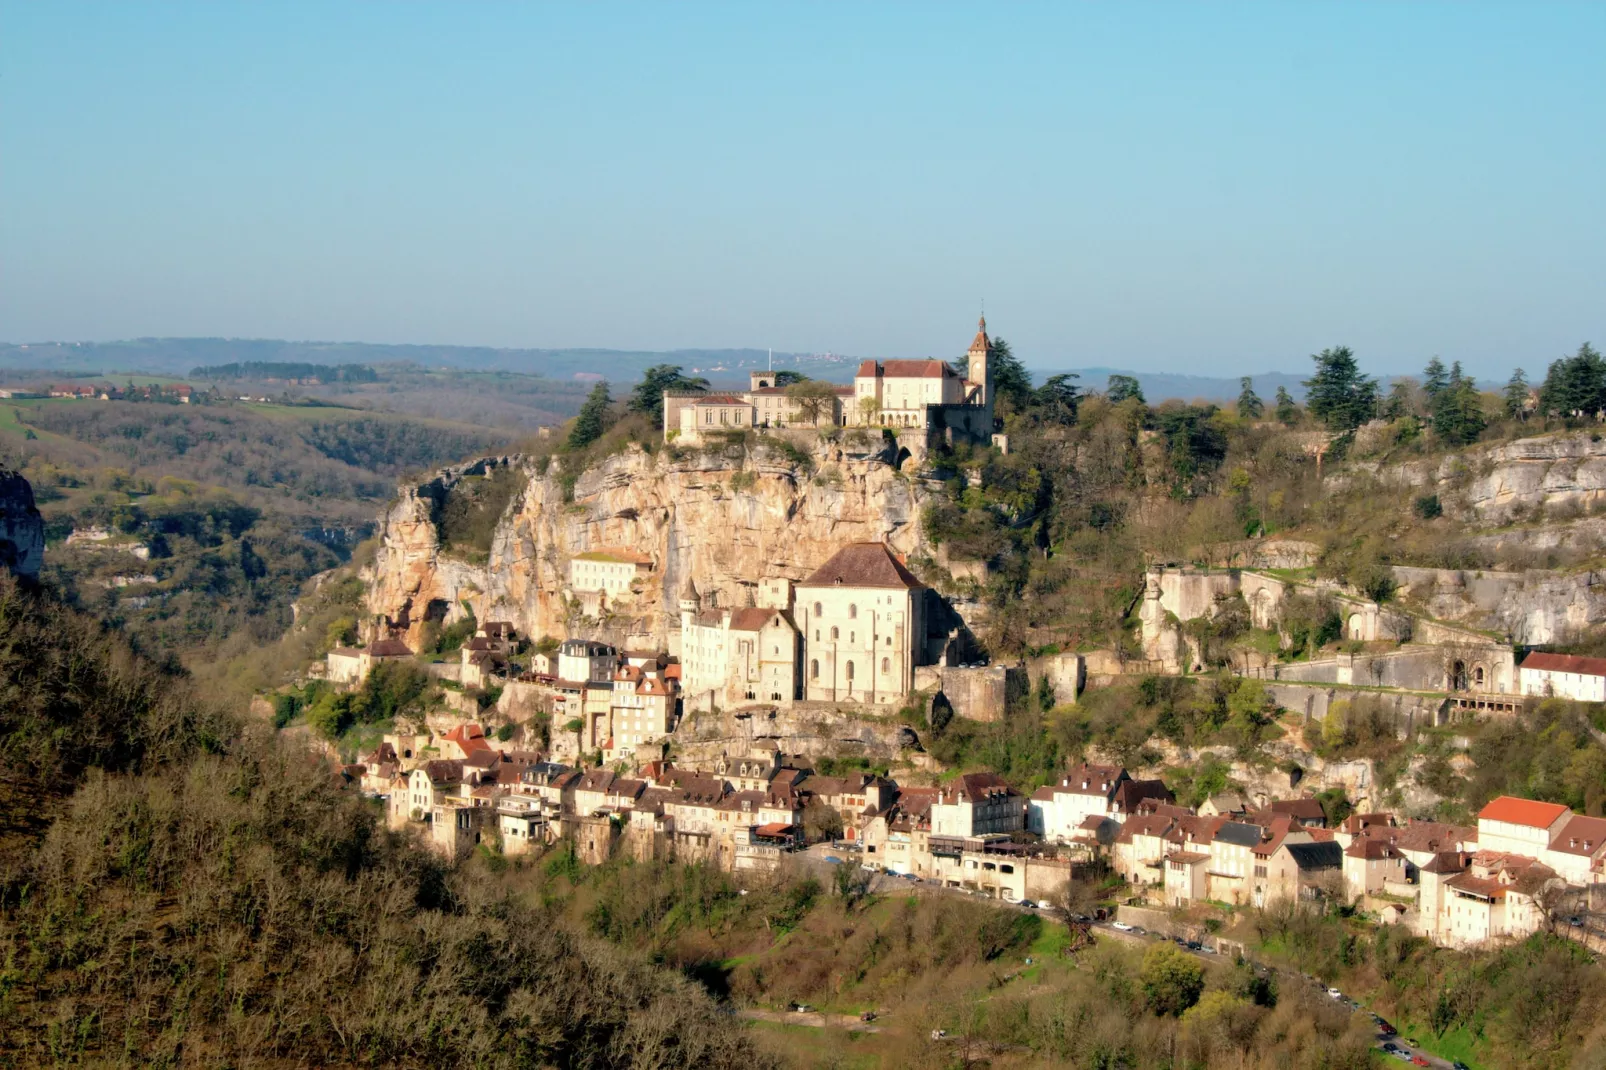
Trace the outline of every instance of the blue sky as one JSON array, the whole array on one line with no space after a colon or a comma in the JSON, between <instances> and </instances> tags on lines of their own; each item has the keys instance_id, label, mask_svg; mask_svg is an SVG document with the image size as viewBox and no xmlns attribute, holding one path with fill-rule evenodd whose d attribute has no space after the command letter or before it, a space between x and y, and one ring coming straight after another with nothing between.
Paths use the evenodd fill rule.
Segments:
<instances>
[{"instance_id":1,"label":"blue sky","mask_svg":"<svg viewBox=\"0 0 1606 1070\"><path fill-rule=\"evenodd\" d=\"M1413 372L1434 353L1500 379L1517 363L1534 371L1587 338L1606 343L1606 4L1080 4L96 5L0 3L0 340L206 335L559 347L755 346L882 356L957 355L969 341L978 307L1034 366L1110 366L1206 374L1305 369L1312 350L1346 342L1374 373Z\"/></svg>"}]
</instances>

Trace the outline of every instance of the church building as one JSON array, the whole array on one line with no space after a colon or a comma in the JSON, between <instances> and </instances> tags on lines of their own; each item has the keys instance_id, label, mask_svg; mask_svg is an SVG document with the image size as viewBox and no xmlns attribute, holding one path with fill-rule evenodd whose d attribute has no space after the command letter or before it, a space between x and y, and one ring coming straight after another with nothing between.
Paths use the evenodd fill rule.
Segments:
<instances>
[{"instance_id":1,"label":"church building","mask_svg":"<svg viewBox=\"0 0 1606 1070\"><path fill-rule=\"evenodd\" d=\"M851 701L878 704L900 704L913 689L914 667L924 662L926 590L884 543L868 542L847 545L796 588L796 612L805 647L804 696L811 701Z\"/></svg>"}]
</instances>

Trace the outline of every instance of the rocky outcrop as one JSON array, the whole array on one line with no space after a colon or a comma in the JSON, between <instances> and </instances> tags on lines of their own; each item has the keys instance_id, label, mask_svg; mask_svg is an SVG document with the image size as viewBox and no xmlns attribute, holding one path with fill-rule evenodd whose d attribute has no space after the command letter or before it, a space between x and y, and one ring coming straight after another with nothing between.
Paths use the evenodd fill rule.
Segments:
<instances>
[{"instance_id":1,"label":"rocky outcrop","mask_svg":"<svg viewBox=\"0 0 1606 1070\"><path fill-rule=\"evenodd\" d=\"M1401 598L1438 620L1455 622L1508 638L1518 645L1544 645L1575 640L1592 626L1606 621L1606 578L1592 570L1566 573L1538 570L1507 572L1433 569L1398 567L1394 569Z\"/></svg>"},{"instance_id":2,"label":"rocky outcrop","mask_svg":"<svg viewBox=\"0 0 1606 1070\"><path fill-rule=\"evenodd\" d=\"M1410 486L1422 493L1437 493L1445 507L1468 520L1503 523L1533 515L1536 510L1571 512L1575 515L1606 501L1606 437L1597 432L1570 432L1547 435L1462 451L1439 460L1378 467L1363 464L1357 468L1373 471L1386 484Z\"/></svg>"},{"instance_id":3,"label":"rocky outcrop","mask_svg":"<svg viewBox=\"0 0 1606 1070\"><path fill-rule=\"evenodd\" d=\"M526 635L564 637L572 633L663 647L678 624L678 595L691 578L707 606L749 606L756 581L769 575L803 579L848 541L884 541L908 556L931 553L918 524L924 490L875 440L860 448L804 437L788 444L772 439L724 450L652 451L636 446L577 473L565 473L558 458L545 468L523 458L497 459L524 468L529 480L496 527L487 560L480 564L441 546L437 513L456 481L476 477L484 466L450 470L423 484L404 486L381 522L379 549L370 577L370 609L417 639L426 619L455 620L469 605L479 620L508 620ZM628 549L651 558L652 568L634 595L611 602L601 620L581 621L569 584L569 562L577 553L603 549Z\"/></svg>"},{"instance_id":4,"label":"rocky outcrop","mask_svg":"<svg viewBox=\"0 0 1606 1070\"><path fill-rule=\"evenodd\" d=\"M36 506L31 486L25 478L15 471L0 469L0 564L19 575L36 578L43 562L45 540L42 518Z\"/></svg>"}]
</instances>

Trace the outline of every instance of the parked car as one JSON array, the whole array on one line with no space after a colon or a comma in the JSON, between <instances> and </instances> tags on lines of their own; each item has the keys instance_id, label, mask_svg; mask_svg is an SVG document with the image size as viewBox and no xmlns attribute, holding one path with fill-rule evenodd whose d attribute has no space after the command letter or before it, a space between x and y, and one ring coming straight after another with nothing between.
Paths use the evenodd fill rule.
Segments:
<instances>
[{"instance_id":1,"label":"parked car","mask_svg":"<svg viewBox=\"0 0 1606 1070\"><path fill-rule=\"evenodd\" d=\"M1019 902L1020 906L1026 909L1034 910L1038 908L1038 904L1034 901L1028 899L1024 899Z\"/></svg>"},{"instance_id":2,"label":"parked car","mask_svg":"<svg viewBox=\"0 0 1606 1070\"><path fill-rule=\"evenodd\" d=\"M1375 1018L1376 1023L1380 1032L1387 1036L1393 1036L1397 1035L1397 1029L1384 1019L1379 1018Z\"/></svg>"},{"instance_id":3,"label":"parked car","mask_svg":"<svg viewBox=\"0 0 1606 1070\"><path fill-rule=\"evenodd\" d=\"M1386 1054L1392 1055L1401 1050L1399 1047L1391 1042L1386 1042L1381 1045L1381 1050Z\"/></svg>"},{"instance_id":4,"label":"parked car","mask_svg":"<svg viewBox=\"0 0 1606 1070\"><path fill-rule=\"evenodd\" d=\"M877 1016L875 1011L864 1011L858 1018L863 1022L871 1022L875 1020Z\"/></svg>"},{"instance_id":5,"label":"parked car","mask_svg":"<svg viewBox=\"0 0 1606 1070\"><path fill-rule=\"evenodd\" d=\"M1134 932L1134 927L1126 923L1117 921L1111 923L1113 928L1119 931L1126 932Z\"/></svg>"},{"instance_id":6,"label":"parked car","mask_svg":"<svg viewBox=\"0 0 1606 1070\"><path fill-rule=\"evenodd\" d=\"M1397 1049L1391 1054L1396 1058L1403 1062L1411 1062L1411 1055L1406 1051L1402 1049Z\"/></svg>"},{"instance_id":7,"label":"parked car","mask_svg":"<svg viewBox=\"0 0 1606 1070\"><path fill-rule=\"evenodd\" d=\"M1333 987L1328 987L1326 991L1327 996L1335 1001L1344 999L1343 994L1339 989Z\"/></svg>"},{"instance_id":8,"label":"parked car","mask_svg":"<svg viewBox=\"0 0 1606 1070\"><path fill-rule=\"evenodd\" d=\"M1412 1065L1420 1067L1430 1067L1432 1063L1426 1058L1418 1053L1411 1058Z\"/></svg>"}]
</instances>

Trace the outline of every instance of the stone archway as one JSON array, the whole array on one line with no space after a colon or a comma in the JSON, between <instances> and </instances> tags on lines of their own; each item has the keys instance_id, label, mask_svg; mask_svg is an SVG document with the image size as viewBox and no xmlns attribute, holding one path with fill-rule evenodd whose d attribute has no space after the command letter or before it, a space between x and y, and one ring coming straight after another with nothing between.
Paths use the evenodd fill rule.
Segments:
<instances>
[{"instance_id":1,"label":"stone archway","mask_svg":"<svg viewBox=\"0 0 1606 1070\"><path fill-rule=\"evenodd\" d=\"M1468 674L1465 662L1459 659L1452 662L1450 671L1449 686L1452 691L1468 691Z\"/></svg>"}]
</instances>

